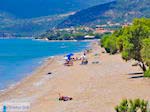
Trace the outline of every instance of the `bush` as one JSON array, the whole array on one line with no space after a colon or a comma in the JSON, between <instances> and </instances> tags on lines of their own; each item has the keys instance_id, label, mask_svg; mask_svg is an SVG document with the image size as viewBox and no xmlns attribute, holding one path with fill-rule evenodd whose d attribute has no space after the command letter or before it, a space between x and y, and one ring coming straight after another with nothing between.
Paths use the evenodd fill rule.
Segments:
<instances>
[{"instance_id":1,"label":"bush","mask_svg":"<svg viewBox=\"0 0 150 112\"><path fill-rule=\"evenodd\" d=\"M150 69L147 69L144 73L144 77L150 77Z\"/></svg>"},{"instance_id":2,"label":"bush","mask_svg":"<svg viewBox=\"0 0 150 112\"><path fill-rule=\"evenodd\" d=\"M122 100L122 101L119 105L115 107L116 112L138 112L136 111L145 112L149 112L150 111L148 107L148 101L137 99L133 100L129 100L125 99L126 100Z\"/></svg>"},{"instance_id":3,"label":"bush","mask_svg":"<svg viewBox=\"0 0 150 112\"><path fill-rule=\"evenodd\" d=\"M101 46L104 47L107 53L113 54L117 53L116 39L114 36L106 35L104 35L101 40Z\"/></svg>"},{"instance_id":4,"label":"bush","mask_svg":"<svg viewBox=\"0 0 150 112\"><path fill-rule=\"evenodd\" d=\"M133 22L133 24L127 27L126 27L114 32L112 35L104 35L102 39L101 40L101 46L104 47L107 52L107 53L114 54L118 52L121 52L122 54L122 58L127 61L133 59L143 64L141 65L143 66L139 66L141 67L143 71L146 71L146 67L147 65L150 69L150 19L146 19L145 18L141 19L135 19ZM145 72L145 73L147 77L148 72Z\"/></svg>"},{"instance_id":5,"label":"bush","mask_svg":"<svg viewBox=\"0 0 150 112\"><path fill-rule=\"evenodd\" d=\"M142 43L141 55L143 60L146 64L146 65L150 67L150 38L147 38L143 40Z\"/></svg>"},{"instance_id":6,"label":"bush","mask_svg":"<svg viewBox=\"0 0 150 112\"><path fill-rule=\"evenodd\" d=\"M103 35L100 42L101 42L101 47L107 46L106 45L106 43L108 39L110 36L111 35Z\"/></svg>"}]
</instances>

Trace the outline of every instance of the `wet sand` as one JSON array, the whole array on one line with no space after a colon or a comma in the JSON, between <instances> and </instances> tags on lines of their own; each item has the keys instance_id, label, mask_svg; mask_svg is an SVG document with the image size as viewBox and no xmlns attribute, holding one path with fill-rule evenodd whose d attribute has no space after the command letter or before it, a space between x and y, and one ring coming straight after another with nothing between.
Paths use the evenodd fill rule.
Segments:
<instances>
[{"instance_id":1,"label":"wet sand","mask_svg":"<svg viewBox=\"0 0 150 112\"><path fill-rule=\"evenodd\" d=\"M127 98L141 98L146 100L150 100L150 89L149 91L150 83L150 79L142 78L143 74L139 74L142 72L140 68L131 66L135 62L133 61L127 62L123 61L120 54L114 55L110 55L102 52L103 49L98 46L97 43L93 43L93 52L88 54L89 65L80 65L81 62L79 61L74 62L74 65L69 67L63 65L63 57L59 56L49 59L31 75L25 79L19 84L12 88L0 94L0 102L7 101L25 101L31 103L31 112L115 112L114 108L122 99ZM64 102L58 101L59 93L65 96L69 96L73 97L73 101ZM81 57L81 52L75 55ZM91 64L96 61L100 62L97 64ZM95 53L100 54L95 57ZM53 74L46 74L50 72Z\"/></svg>"}]
</instances>

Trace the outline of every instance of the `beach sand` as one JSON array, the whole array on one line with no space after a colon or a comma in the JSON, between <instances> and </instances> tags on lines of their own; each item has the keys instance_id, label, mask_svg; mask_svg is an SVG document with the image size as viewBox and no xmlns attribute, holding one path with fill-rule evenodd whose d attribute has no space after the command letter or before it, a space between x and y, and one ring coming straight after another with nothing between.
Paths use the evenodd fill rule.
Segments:
<instances>
[{"instance_id":1,"label":"beach sand","mask_svg":"<svg viewBox=\"0 0 150 112\"><path fill-rule=\"evenodd\" d=\"M7 90L7 91L0 93L0 102L7 101L25 101L31 103L31 112L115 112L114 108L122 99L126 98L130 98L134 99L137 98L141 98L146 100L150 100L150 89L149 91L150 84L150 80L142 77L141 70L138 66L136 67L131 66L135 61L131 61L127 62L123 61L120 54L114 55L110 55L105 53L101 53L103 49L98 46L97 43L93 43L93 52L88 54L89 65L80 65L81 62L79 61L74 62L74 65L69 67L63 65L63 57L59 56L49 59L31 75L22 81L14 87ZM74 97L72 101L63 102L58 100L60 94L65 96L69 96ZM98 61L101 63L96 64L92 64L93 61ZM98 56L94 56L95 52L99 54ZM47 72L51 72L53 74L48 75ZM80 57L81 53L75 54Z\"/></svg>"}]
</instances>

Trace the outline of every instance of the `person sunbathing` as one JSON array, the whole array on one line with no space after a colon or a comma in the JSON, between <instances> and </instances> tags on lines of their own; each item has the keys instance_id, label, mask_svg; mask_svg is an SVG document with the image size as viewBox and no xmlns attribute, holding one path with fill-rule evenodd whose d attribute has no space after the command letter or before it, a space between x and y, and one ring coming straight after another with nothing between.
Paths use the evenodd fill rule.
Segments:
<instances>
[{"instance_id":1,"label":"person sunbathing","mask_svg":"<svg viewBox=\"0 0 150 112\"><path fill-rule=\"evenodd\" d=\"M72 98L67 96L63 96L58 99L61 101L68 101L74 99Z\"/></svg>"},{"instance_id":2,"label":"person sunbathing","mask_svg":"<svg viewBox=\"0 0 150 112\"><path fill-rule=\"evenodd\" d=\"M61 96L59 92L59 101L69 101L74 99L71 97L65 96Z\"/></svg>"}]
</instances>

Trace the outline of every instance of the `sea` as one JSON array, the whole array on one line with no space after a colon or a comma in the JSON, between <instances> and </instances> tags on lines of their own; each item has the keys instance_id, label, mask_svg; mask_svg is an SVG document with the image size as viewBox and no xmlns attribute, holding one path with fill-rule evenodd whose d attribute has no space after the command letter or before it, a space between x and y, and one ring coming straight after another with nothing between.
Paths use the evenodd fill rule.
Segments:
<instances>
[{"instance_id":1,"label":"sea","mask_svg":"<svg viewBox=\"0 0 150 112\"><path fill-rule=\"evenodd\" d=\"M80 42L82 41L74 42L53 42L43 41L28 39L0 39L0 90L2 90L6 89L12 85L15 84L20 81L24 78L31 74L34 70L42 64L46 58L58 55L65 55L69 53L73 53L82 51L88 48L89 46L89 42Z\"/></svg>"}]
</instances>

